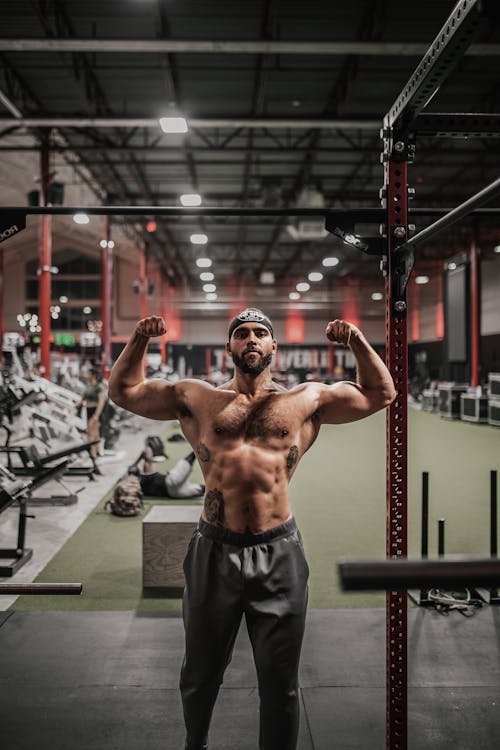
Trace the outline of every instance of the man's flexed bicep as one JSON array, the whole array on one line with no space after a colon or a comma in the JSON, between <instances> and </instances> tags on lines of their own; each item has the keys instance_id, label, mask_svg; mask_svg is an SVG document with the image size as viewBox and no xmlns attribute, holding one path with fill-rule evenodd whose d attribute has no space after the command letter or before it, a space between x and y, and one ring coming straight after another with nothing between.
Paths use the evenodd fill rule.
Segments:
<instances>
[{"instance_id":1,"label":"man's flexed bicep","mask_svg":"<svg viewBox=\"0 0 500 750\"><path fill-rule=\"evenodd\" d=\"M357 383L349 381L342 381L332 385L314 384L319 390L318 411L319 419L322 424L341 424L360 420L388 406L390 401L381 397L378 391L364 388Z\"/></svg>"},{"instance_id":2,"label":"man's flexed bicep","mask_svg":"<svg viewBox=\"0 0 500 750\"><path fill-rule=\"evenodd\" d=\"M119 406L135 414L152 419L165 420L170 420L178 418L178 390L175 385L159 379L153 379L136 385L123 387L120 392L110 395L111 400Z\"/></svg>"},{"instance_id":3,"label":"man's flexed bicep","mask_svg":"<svg viewBox=\"0 0 500 750\"><path fill-rule=\"evenodd\" d=\"M393 380L386 366L357 327L347 321L335 320L328 323L326 330L327 337L330 341L348 346L356 358L357 382L342 381L333 385L320 387L320 415L322 423L339 423L355 421L363 418L390 405L396 396Z\"/></svg>"},{"instance_id":4,"label":"man's flexed bicep","mask_svg":"<svg viewBox=\"0 0 500 750\"><path fill-rule=\"evenodd\" d=\"M167 420L176 418L178 409L176 386L160 379L147 381L144 378L144 365L143 360L150 338L166 334L166 327L162 317L152 316L139 321L130 339L118 358L111 371L109 383L109 398L119 406L139 415L154 419Z\"/></svg>"}]
</instances>

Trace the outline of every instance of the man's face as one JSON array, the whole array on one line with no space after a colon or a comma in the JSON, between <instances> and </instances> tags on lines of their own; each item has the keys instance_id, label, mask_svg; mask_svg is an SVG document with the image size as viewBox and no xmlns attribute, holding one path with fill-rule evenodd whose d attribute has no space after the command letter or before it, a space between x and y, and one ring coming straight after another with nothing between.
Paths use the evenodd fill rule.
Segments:
<instances>
[{"instance_id":1,"label":"man's face","mask_svg":"<svg viewBox=\"0 0 500 750\"><path fill-rule=\"evenodd\" d=\"M257 375L264 371L271 363L273 353L276 351L276 343L268 329L258 323L246 323L237 327L233 332L230 340L227 345L227 351L231 356L235 366L244 373L249 374Z\"/></svg>"}]
</instances>

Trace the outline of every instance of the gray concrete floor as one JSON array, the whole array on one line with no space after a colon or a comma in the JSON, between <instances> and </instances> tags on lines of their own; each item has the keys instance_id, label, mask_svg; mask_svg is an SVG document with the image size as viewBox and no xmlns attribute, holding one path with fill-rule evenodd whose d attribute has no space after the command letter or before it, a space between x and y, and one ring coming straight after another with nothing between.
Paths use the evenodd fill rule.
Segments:
<instances>
[{"instance_id":1,"label":"gray concrete floor","mask_svg":"<svg viewBox=\"0 0 500 750\"><path fill-rule=\"evenodd\" d=\"M0 736L5 748L20 750L116 750L183 750L184 731L178 682L184 647L182 618L124 612L12 612L0 617ZM408 750L496 750L500 733L500 611L487 606L468 619L456 612L445 617L434 611L414 609L409 613ZM381 609L356 609L348 610L309 610L300 669L301 699L301 724L298 750L382 750L385 746L385 611ZM258 691L254 664L246 627L242 624L214 713L210 737L210 750L258 750Z\"/></svg>"}]
</instances>

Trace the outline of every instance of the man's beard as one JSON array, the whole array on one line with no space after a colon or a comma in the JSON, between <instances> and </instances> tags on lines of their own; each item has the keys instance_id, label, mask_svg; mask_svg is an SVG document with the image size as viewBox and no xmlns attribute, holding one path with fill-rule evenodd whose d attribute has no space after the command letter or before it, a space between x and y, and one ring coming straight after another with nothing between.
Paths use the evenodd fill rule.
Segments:
<instances>
[{"instance_id":1,"label":"man's beard","mask_svg":"<svg viewBox=\"0 0 500 750\"><path fill-rule=\"evenodd\" d=\"M232 353L233 364L241 371L247 374L257 375L261 373L271 364L272 358L272 354L265 355L261 355L258 363L254 365L247 362L244 354L242 359L236 353Z\"/></svg>"}]
</instances>

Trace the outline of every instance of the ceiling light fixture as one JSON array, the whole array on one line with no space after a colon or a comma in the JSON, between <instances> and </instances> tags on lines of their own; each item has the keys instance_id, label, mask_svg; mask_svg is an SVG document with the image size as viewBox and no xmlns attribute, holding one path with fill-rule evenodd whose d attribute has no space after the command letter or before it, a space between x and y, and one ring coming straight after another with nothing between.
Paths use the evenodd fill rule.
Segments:
<instances>
[{"instance_id":1,"label":"ceiling light fixture","mask_svg":"<svg viewBox=\"0 0 500 750\"><path fill-rule=\"evenodd\" d=\"M190 240L192 244L204 245L208 243L208 236L205 234L191 234L190 236Z\"/></svg>"},{"instance_id":2,"label":"ceiling light fixture","mask_svg":"<svg viewBox=\"0 0 500 750\"><path fill-rule=\"evenodd\" d=\"M183 206L197 206L201 205L202 201L201 195L194 193L187 193L189 194L184 194L180 196L180 201Z\"/></svg>"},{"instance_id":3,"label":"ceiling light fixture","mask_svg":"<svg viewBox=\"0 0 500 750\"><path fill-rule=\"evenodd\" d=\"M320 272L312 272L308 274L308 279L313 282L317 282L322 280L324 275Z\"/></svg>"},{"instance_id":4,"label":"ceiling light fixture","mask_svg":"<svg viewBox=\"0 0 500 750\"><path fill-rule=\"evenodd\" d=\"M208 268L212 266L212 261L210 258L206 257L201 257L196 259L196 265L200 268Z\"/></svg>"},{"instance_id":5,"label":"ceiling light fixture","mask_svg":"<svg viewBox=\"0 0 500 750\"><path fill-rule=\"evenodd\" d=\"M179 133L184 133L188 132L188 125L186 119L183 117L161 117L159 121L160 126L163 132L170 134Z\"/></svg>"},{"instance_id":6,"label":"ceiling light fixture","mask_svg":"<svg viewBox=\"0 0 500 750\"><path fill-rule=\"evenodd\" d=\"M275 277L274 272L270 271L263 271L260 275L260 283L264 285L271 285L275 283Z\"/></svg>"},{"instance_id":7,"label":"ceiling light fixture","mask_svg":"<svg viewBox=\"0 0 500 750\"><path fill-rule=\"evenodd\" d=\"M322 262L322 265L326 267L333 267L337 265L339 263L339 259L336 257L325 257Z\"/></svg>"},{"instance_id":8,"label":"ceiling light fixture","mask_svg":"<svg viewBox=\"0 0 500 750\"><path fill-rule=\"evenodd\" d=\"M90 220L87 214L83 213L77 213L73 215L73 221L76 223L81 225L88 224Z\"/></svg>"}]
</instances>

